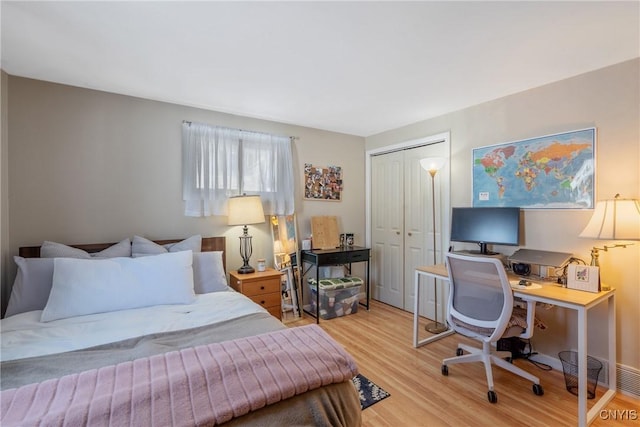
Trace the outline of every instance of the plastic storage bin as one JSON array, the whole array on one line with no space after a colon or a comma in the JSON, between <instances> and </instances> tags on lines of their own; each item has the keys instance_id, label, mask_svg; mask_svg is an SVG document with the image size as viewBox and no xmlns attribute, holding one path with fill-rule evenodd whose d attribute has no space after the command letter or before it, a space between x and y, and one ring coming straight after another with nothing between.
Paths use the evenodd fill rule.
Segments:
<instances>
[{"instance_id":1,"label":"plastic storage bin","mask_svg":"<svg viewBox=\"0 0 640 427\"><path fill-rule=\"evenodd\" d=\"M357 312L363 280L358 277L344 277L342 278L330 278L320 279L320 295L319 299L320 309L320 317L323 319L330 319L343 316ZM310 312L318 314L317 305L317 286L315 277L308 280L310 291Z\"/></svg>"}]
</instances>

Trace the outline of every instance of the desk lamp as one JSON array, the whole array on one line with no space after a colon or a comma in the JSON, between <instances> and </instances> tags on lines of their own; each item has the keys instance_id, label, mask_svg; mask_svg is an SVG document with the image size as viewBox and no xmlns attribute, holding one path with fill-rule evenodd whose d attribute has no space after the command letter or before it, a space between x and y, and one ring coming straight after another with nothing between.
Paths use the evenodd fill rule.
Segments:
<instances>
[{"instance_id":1,"label":"desk lamp","mask_svg":"<svg viewBox=\"0 0 640 427\"><path fill-rule=\"evenodd\" d=\"M230 197L228 205L228 225L243 225L243 234L239 237L240 241L240 254L243 261L243 266L238 269L239 274L254 273L254 268L249 265L249 260L252 254L252 237L248 233L248 224L256 224L265 222L265 217L262 204L259 195L253 195L249 196L244 194L240 196Z\"/></svg>"},{"instance_id":2,"label":"desk lamp","mask_svg":"<svg viewBox=\"0 0 640 427\"><path fill-rule=\"evenodd\" d=\"M603 240L640 240L640 200L636 199L621 199L619 194L616 194L615 198L611 200L598 201L593 214L588 224L579 236L585 238L591 238ZM625 247L634 243L623 243L600 247L593 247L591 251L591 266L599 266L599 251L602 250L606 252L609 249L617 247Z\"/></svg>"},{"instance_id":3,"label":"desk lamp","mask_svg":"<svg viewBox=\"0 0 640 427\"><path fill-rule=\"evenodd\" d=\"M447 159L440 157L431 157L419 160L422 168L429 172L431 179L432 211L433 243L433 265L437 264L436 230L435 188L435 175L444 165ZM437 286L434 278L434 322L426 325L425 329L429 332L436 334L446 331L448 328L446 324L438 322L438 309Z\"/></svg>"}]
</instances>

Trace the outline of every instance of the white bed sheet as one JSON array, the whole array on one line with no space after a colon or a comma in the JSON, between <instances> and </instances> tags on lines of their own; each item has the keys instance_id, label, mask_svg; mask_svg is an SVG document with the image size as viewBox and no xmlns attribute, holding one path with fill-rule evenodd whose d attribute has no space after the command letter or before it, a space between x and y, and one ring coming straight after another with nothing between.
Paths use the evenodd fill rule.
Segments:
<instances>
[{"instance_id":1,"label":"white bed sheet","mask_svg":"<svg viewBox=\"0 0 640 427\"><path fill-rule=\"evenodd\" d=\"M199 294L194 303L186 305L164 305L74 317L44 323L39 321L42 311L31 311L0 320L0 339L1 343L0 360L5 361L77 350L150 334L180 330L212 324L255 313L267 311L243 295L234 291Z\"/></svg>"}]
</instances>

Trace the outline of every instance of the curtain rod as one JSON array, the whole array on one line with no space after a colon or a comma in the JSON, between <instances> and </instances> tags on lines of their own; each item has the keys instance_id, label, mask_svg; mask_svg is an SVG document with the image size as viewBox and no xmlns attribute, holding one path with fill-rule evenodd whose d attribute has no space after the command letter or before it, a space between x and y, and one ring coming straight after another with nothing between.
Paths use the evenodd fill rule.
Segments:
<instances>
[{"instance_id":1,"label":"curtain rod","mask_svg":"<svg viewBox=\"0 0 640 427\"><path fill-rule=\"evenodd\" d=\"M273 134L265 133L267 132L262 132L247 130L242 129L238 128L230 128L219 126L215 126L213 127L218 127L227 129L231 129L241 131L248 132L252 132L260 134L269 135L273 136ZM292 140L290 141L295 141L300 139L300 137L298 136L287 136ZM191 126L192 122L187 120L183 120L183 124L187 124L187 125ZM204 124L211 127L212 125Z\"/></svg>"}]
</instances>

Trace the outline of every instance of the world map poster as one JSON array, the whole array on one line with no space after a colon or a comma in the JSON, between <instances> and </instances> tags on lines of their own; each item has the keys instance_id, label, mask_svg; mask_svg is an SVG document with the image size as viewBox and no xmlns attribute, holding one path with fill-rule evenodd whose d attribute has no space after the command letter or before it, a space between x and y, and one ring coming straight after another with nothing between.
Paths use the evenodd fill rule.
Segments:
<instances>
[{"instance_id":1,"label":"world map poster","mask_svg":"<svg viewBox=\"0 0 640 427\"><path fill-rule=\"evenodd\" d=\"M595 127L473 149L473 207L509 207L559 209L592 209L594 204L595 148Z\"/></svg>"}]
</instances>

